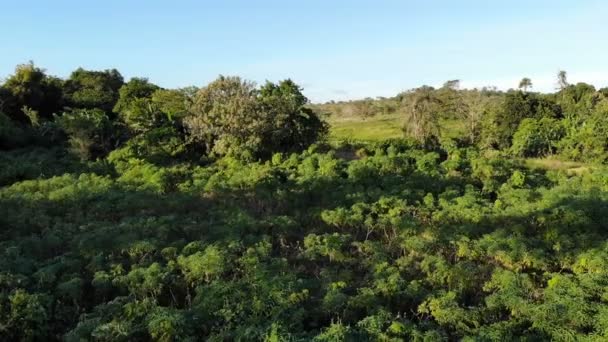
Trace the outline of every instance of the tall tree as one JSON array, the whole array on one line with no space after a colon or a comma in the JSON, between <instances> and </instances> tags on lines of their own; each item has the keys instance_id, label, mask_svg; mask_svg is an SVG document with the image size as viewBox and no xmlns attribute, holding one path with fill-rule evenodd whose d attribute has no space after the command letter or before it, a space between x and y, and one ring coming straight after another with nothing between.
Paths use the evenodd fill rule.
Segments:
<instances>
[{"instance_id":1,"label":"tall tree","mask_svg":"<svg viewBox=\"0 0 608 342\"><path fill-rule=\"evenodd\" d=\"M370 98L365 98L367 99L353 101L353 105L354 109L356 115L364 119L366 119L374 116L376 113L374 106L374 101Z\"/></svg>"},{"instance_id":2,"label":"tall tree","mask_svg":"<svg viewBox=\"0 0 608 342\"><path fill-rule=\"evenodd\" d=\"M189 133L192 142L204 147L207 152L216 155L230 155L247 159L265 157L273 153L301 150L317 140L327 132L327 127L314 111L307 107L308 99L301 93L301 89L292 80L286 80L276 84L268 82L259 89L252 83L237 77L221 77L200 90L191 109L191 114L184 119L184 123Z\"/></svg>"},{"instance_id":3,"label":"tall tree","mask_svg":"<svg viewBox=\"0 0 608 342\"><path fill-rule=\"evenodd\" d=\"M128 82L121 86L119 90L119 97L113 109L114 112L119 113L123 113L129 109L129 107L134 100L144 98L151 98L152 94L157 90L161 88L152 83L146 78L131 78Z\"/></svg>"},{"instance_id":4,"label":"tall tree","mask_svg":"<svg viewBox=\"0 0 608 342\"><path fill-rule=\"evenodd\" d=\"M459 90L460 88L460 81L459 79L455 79L453 80L449 80L444 83L443 88L448 89L455 90Z\"/></svg>"},{"instance_id":5,"label":"tall tree","mask_svg":"<svg viewBox=\"0 0 608 342\"><path fill-rule=\"evenodd\" d=\"M530 78L526 77L524 77L519 83L519 84L518 88L524 91L525 92L529 89L527 88L532 88L532 82Z\"/></svg>"},{"instance_id":6,"label":"tall tree","mask_svg":"<svg viewBox=\"0 0 608 342\"><path fill-rule=\"evenodd\" d=\"M557 117L561 117L561 109L551 98L533 93L526 93L518 91L509 91L498 106L492 110L485 120L484 131L484 137L487 145L493 146L503 149L511 146L511 140L521 121L526 118Z\"/></svg>"},{"instance_id":7,"label":"tall tree","mask_svg":"<svg viewBox=\"0 0 608 342\"><path fill-rule=\"evenodd\" d=\"M111 113L112 109L119 97L119 90L124 82L122 75L115 69L100 71L87 70L79 68L73 72L65 83L65 97L67 106L73 108L92 109L97 108L102 110L107 113Z\"/></svg>"},{"instance_id":8,"label":"tall tree","mask_svg":"<svg viewBox=\"0 0 608 342\"><path fill-rule=\"evenodd\" d=\"M181 89L158 89L151 95L151 101L164 113L165 113L170 120L184 117L187 113L192 104L192 100L185 90Z\"/></svg>"},{"instance_id":9,"label":"tall tree","mask_svg":"<svg viewBox=\"0 0 608 342\"><path fill-rule=\"evenodd\" d=\"M291 80L282 80L277 84L268 82L260 88L258 99L265 123L262 135L262 145L261 154L266 156L275 152L292 152L301 150L315 142L327 133L327 126L311 108L306 107L308 100L302 93L300 87Z\"/></svg>"},{"instance_id":10,"label":"tall tree","mask_svg":"<svg viewBox=\"0 0 608 342\"><path fill-rule=\"evenodd\" d=\"M410 93L405 110L406 117L404 129L404 133L409 136L420 142L427 142L431 137L439 135L440 126L439 125L439 113L441 109L442 101L436 96L433 87L423 86Z\"/></svg>"},{"instance_id":11,"label":"tall tree","mask_svg":"<svg viewBox=\"0 0 608 342\"><path fill-rule=\"evenodd\" d=\"M568 87L569 84L567 80L567 72L563 70L561 70L558 72L557 79L558 89L561 90L562 90Z\"/></svg>"},{"instance_id":12,"label":"tall tree","mask_svg":"<svg viewBox=\"0 0 608 342\"><path fill-rule=\"evenodd\" d=\"M239 77L220 76L219 78L199 90L192 107L192 114L184 119L184 123L188 131L191 142L203 148L204 152L219 155L231 154L236 155L243 153L251 155L251 151L259 142L259 138L255 133L259 131L262 124L257 105L257 91L254 83L243 80Z\"/></svg>"},{"instance_id":13,"label":"tall tree","mask_svg":"<svg viewBox=\"0 0 608 342\"><path fill-rule=\"evenodd\" d=\"M112 135L111 122L105 112L100 109L75 109L58 116L55 120L59 126L67 135L71 152L83 160L95 158L100 156L107 152L111 146L111 139Z\"/></svg>"},{"instance_id":14,"label":"tall tree","mask_svg":"<svg viewBox=\"0 0 608 342\"><path fill-rule=\"evenodd\" d=\"M439 114L441 118L461 119L466 116L468 110L467 103L464 99L463 93L460 89L460 80L447 80L442 87L435 91L435 96L441 105Z\"/></svg>"},{"instance_id":15,"label":"tall tree","mask_svg":"<svg viewBox=\"0 0 608 342\"><path fill-rule=\"evenodd\" d=\"M159 105L152 101L152 96L156 91L160 89L157 85L151 83L145 78L132 78L119 89L119 97L113 109L114 112L119 114L123 121L128 124L131 129L137 132L141 132L146 131L161 124L166 117L160 110Z\"/></svg>"},{"instance_id":16,"label":"tall tree","mask_svg":"<svg viewBox=\"0 0 608 342\"><path fill-rule=\"evenodd\" d=\"M467 106L464 118L466 125L466 129L468 137L470 143L478 143L480 137L482 128L483 118L490 112L492 107L495 107L497 102L500 97L495 95L491 91L483 90L473 90L465 99Z\"/></svg>"},{"instance_id":17,"label":"tall tree","mask_svg":"<svg viewBox=\"0 0 608 342\"><path fill-rule=\"evenodd\" d=\"M6 81L2 86L4 94L0 94L3 110L7 115L16 120L23 122L29 122L28 118L23 111L24 108L37 111L42 118L49 118L63 107L62 95L63 89L62 90L63 82L58 78L46 75L45 70L35 66L33 62L17 65L14 74L8 77Z\"/></svg>"}]
</instances>

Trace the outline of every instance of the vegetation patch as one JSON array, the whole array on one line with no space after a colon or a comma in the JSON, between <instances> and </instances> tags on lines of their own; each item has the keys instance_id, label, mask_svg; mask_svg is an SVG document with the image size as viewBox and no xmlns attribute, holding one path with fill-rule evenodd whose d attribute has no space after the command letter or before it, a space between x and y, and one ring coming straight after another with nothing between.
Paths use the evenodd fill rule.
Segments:
<instances>
[{"instance_id":1,"label":"vegetation patch","mask_svg":"<svg viewBox=\"0 0 608 342\"><path fill-rule=\"evenodd\" d=\"M438 89L423 86L392 98L312 105L292 80L257 85L240 78L222 76L203 88L163 89L140 77L125 81L117 70L95 71L78 69L67 79L54 78L32 64L21 65L0 87L0 317L0 339L10 341L478 341L608 340L608 170L605 166L608 149L608 92L584 84L570 85L560 72L560 90L552 95L529 92L532 80L522 80L521 89L501 92L492 89L462 90L455 80Z\"/></svg>"}]
</instances>

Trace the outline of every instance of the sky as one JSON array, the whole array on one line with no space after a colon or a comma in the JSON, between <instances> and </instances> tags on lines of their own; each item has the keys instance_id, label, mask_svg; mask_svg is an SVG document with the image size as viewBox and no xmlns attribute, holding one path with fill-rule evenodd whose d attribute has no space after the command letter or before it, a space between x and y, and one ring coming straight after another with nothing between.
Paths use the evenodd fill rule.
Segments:
<instances>
[{"instance_id":1,"label":"sky","mask_svg":"<svg viewBox=\"0 0 608 342\"><path fill-rule=\"evenodd\" d=\"M116 68L127 78L146 77L162 87L204 86L219 75L236 75L260 83L290 78L304 88L304 93L314 102L394 95L402 91L423 85L440 86L446 80L459 79L463 88L495 86L501 89L515 88L522 77L531 77L535 91L554 91L557 71L566 69L570 83L584 81L599 87L608 86L608 0L512 0L508 1L464 0L391 1L387 0L217 0L213 1L107 0L102 1L48 0L0 0L0 79L9 76L17 65L31 60L50 74L65 78L77 67L98 70Z\"/></svg>"}]
</instances>

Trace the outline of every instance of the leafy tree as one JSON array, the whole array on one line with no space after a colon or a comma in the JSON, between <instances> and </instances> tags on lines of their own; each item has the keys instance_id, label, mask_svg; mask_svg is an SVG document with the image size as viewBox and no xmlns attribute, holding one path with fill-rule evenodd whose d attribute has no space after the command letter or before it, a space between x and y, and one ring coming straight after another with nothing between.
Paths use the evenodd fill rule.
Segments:
<instances>
[{"instance_id":1,"label":"leafy tree","mask_svg":"<svg viewBox=\"0 0 608 342\"><path fill-rule=\"evenodd\" d=\"M608 156L608 142L606 132L608 132L608 122L606 114L608 113L608 102L603 102L594 109L591 114L587 115L583 118L568 118L564 120L564 124L566 131L564 138L558 143L564 157L575 160L596 161L604 161Z\"/></svg>"},{"instance_id":2,"label":"leafy tree","mask_svg":"<svg viewBox=\"0 0 608 342\"><path fill-rule=\"evenodd\" d=\"M463 94L460 90L460 80L449 80L444 83L443 87L435 91L441 111L439 114L441 118L461 119L465 116L469 109L468 104L465 100Z\"/></svg>"},{"instance_id":3,"label":"leafy tree","mask_svg":"<svg viewBox=\"0 0 608 342\"><path fill-rule=\"evenodd\" d=\"M518 88L524 91L525 93L530 88L532 88L532 82L530 78L524 77L519 83Z\"/></svg>"},{"instance_id":4,"label":"leafy tree","mask_svg":"<svg viewBox=\"0 0 608 342\"><path fill-rule=\"evenodd\" d=\"M575 85L570 85L560 91L557 95L557 99L559 104L562 108L565 118L569 121L571 125L578 125L588 117L594 110L597 104L600 102L601 98L593 86L585 83L578 83Z\"/></svg>"},{"instance_id":5,"label":"leafy tree","mask_svg":"<svg viewBox=\"0 0 608 342\"><path fill-rule=\"evenodd\" d=\"M70 150L81 159L85 160L97 157L103 155L111 146L111 140L112 136L110 120L104 111L99 109L87 110L89 109L79 109L64 113L60 116L56 117L55 121L65 132L68 136L69 140Z\"/></svg>"},{"instance_id":6,"label":"leafy tree","mask_svg":"<svg viewBox=\"0 0 608 342\"><path fill-rule=\"evenodd\" d=\"M186 90L175 90L157 89L151 96L151 101L160 111L166 115L169 120L180 119L186 116L192 104L193 99L190 94L188 94Z\"/></svg>"},{"instance_id":7,"label":"leafy tree","mask_svg":"<svg viewBox=\"0 0 608 342\"><path fill-rule=\"evenodd\" d=\"M148 329L152 338L156 341L167 342L183 340L186 336L186 321L181 313L175 310L165 309L154 313L148 324Z\"/></svg>"},{"instance_id":8,"label":"leafy tree","mask_svg":"<svg viewBox=\"0 0 608 342\"><path fill-rule=\"evenodd\" d=\"M37 111L41 117L46 119L50 118L61 109L63 105L62 101L63 83L60 79L46 75L45 70L35 66L33 62L19 65L15 68L15 73L7 78L2 87L4 95L0 94L4 113L15 120L23 122L28 122L26 115L22 112L22 108L26 107Z\"/></svg>"},{"instance_id":9,"label":"leafy tree","mask_svg":"<svg viewBox=\"0 0 608 342\"><path fill-rule=\"evenodd\" d=\"M6 325L3 330L9 327L9 334L4 336L10 339L18 339L33 340L44 339L48 332L49 328L47 324L49 318L48 305L48 298L40 294L32 294L22 289L17 289L9 296L10 312L7 316L3 318L3 325Z\"/></svg>"},{"instance_id":10,"label":"leafy tree","mask_svg":"<svg viewBox=\"0 0 608 342\"><path fill-rule=\"evenodd\" d=\"M322 332L314 337L313 341L317 342L342 341L347 341L354 338L352 330L349 326L346 326L339 322L337 323L333 323Z\"/></svg>"},{"instance_id":11,"label":"leafy tree","mask_svg":"<svg viewBox=\"0 0 608 342\"><path fill-rule=\"evenodd\" d=\"M519 91L513 91L506 94L502 103L492 112L487 116L483 133L486 145L497 147L501 149L507 149L511 144L512 137L522 120L527 118L557 117L561 116L561 110L557 104L550 99L531 93L526 93Z\"/></svg>"},{"instance_id":12,"label":"leafy tree","mask_svg":"<svg viewBox=\"0 0 608 342\"><path fill-rule=\"evenodd\" d=\"M182 268L187 280L194 283L198 283L204 281L209 281L215 277L220 276L225 267L224 255L220 249L215 246L207 246L204 250L185 257L180 256L178 259L178 263Z\"/></svg>"},{"instance_id":13,"label":"leafy tree","mask_svg":"<svg viewBox=\"0 0 608 342\"><path fill-rule=\"evenodd\" d=\"M259 110L256 99L257 94L254 84L243 80L238 77L230 77L220 76L219 78L200 90L195 99L192 109L192 114L185 118L184 122L192 142L202 147L203 151L219 155L237 155L242 154L251 155L259 144L261 139L258 133L262 127Z\"/></svg>"},{"instance_id":14,"label":"leafy tree","mask_svg":"<svg viewBox=\"0 0 608 342\"><path fill-rule=\"evenodd\" d=\"M593 86L585 83L579 83L575 85L569 85L556 94L557 100L563 111L564 115L563 125L566 131L565 137L560 143L564 156L571 159L584 160L603 160L605 142L603 141L604 117L608 106L606 101L601 94L597 92ZM582 156L586 155L588 159Z\"/></svg>"},{"instance_id":15,"label":"leafy tree","mask_svg":"<svg viewBox=\"0 0 608 342\"><path fill-rule=\"evenodd\" d=\"M376 109L375 111L373 100L370 98L366 98L368 99L358 100L353 102L355 114L356 115L363 118L368 118L372 117L376 115Z\"/></svg>"},{"instance_id":16,"label":"leafy tree","mask_svg":"<svg viewBox=\"0 0 608 342\"><path fill-rule=\"evenodd\" d=\"M119 97L118 91L122 86L124 82L122 75L115 69L100 71L87 70L79 68L72 73L65 83L65 95L66 105L73 108L93 109L98 108L109 114L112 110Z\"/></svg>"},{"instance_id":17,"label":"leafy tree","mask_svg":"<svg viewBox=\"0 0 608 342\"><path fill-rule=\"evenodd\" d=\"M283 81L278 84L268 83L259 89L255 88L254 84L235 77L220 76L218 79L199 91L191 110L192 114L183 120L193 142L203 147L206 152L217 155L231 155L247 158L269 156L274 152L282 152L298 150L308 146L326 133L327 127L311 109L305 107L307 101L296 84L289 80Z\"/></svg>"},{"instance_id":18,"label":"leafy tree","mask_svg":"<svg viewBox=\"0 0 608 342\"><path fill-rule=\"evenodd\" d=\"M151 83L145 78L133 78L120 87L118 99L113 109L114 112L124 115L130 110L132 103L138 99L151 98L152 94L160 88L157 86Z\"/></svg>"},{"instance_id":19,"label":"leafy tree","mask_svg":"<svg viewBox=\"0 0 608 342\"><path fill-rule=\"evenodd\" d=\"M465 98L467 111L464 114L464 119L466 126L466 131L469 142L473 144L476 144L480 142L484 123L484 119L496 110L498 97L496 96L484 91L476 91Z\"/></svg>"},{"instance_id":20,"label":"leafy tree","mask_svg":"<svg viewBox=\"0 0 608 342\"><path fill-rule=\"evenodd\" d=\"M130 101L128 109L122 110L121 117L131 130L135 133L143 133L162 126L168 122L168 117L161 110L158 104L147 98L137 98Z\"/></svg>"},{"instance_id":21,"label":"leafy tree","mask_svg":"<svg viewBox=\"0 0 608 342\"><path fill-rule=\"evenodd\" d=\"M433 88L429 87L421 87L410 93L411 99L405 109L405 125L403 129L406 135L420 142L426 142L433 137L438 136L440 127L439 122L439 116L441 101L435 96Z\"/></svg>"},{"instance_id":22,"label":"leafy tree","mask_svg":"<svg viewBox=\"0 0 608 342\"><path fill-rule=\"evenodd\" d=\"M544 117L540 119L525 118L520 124L518 129L513 136L513 143L510 149L515 155L525 157L540 157L550 155L556 152L556 148L558 143L564 135L565 131L561 121L552 118Z\"/></svg>"},{"instance_id":23,"label":"leafy tree","mask_svg":"<svg viewBox=\"0 0 608 342\"><path fill-rule=\"evenodd\" d=\"M325 136L328 130L327 126L312 109L306 107L308 100L301 92L301 88L289 79L276 84L268 82L260 88L258 98L265 123L264 132L262 132L262 148L261 155L268 156L276 152L294 152L301 151Z\"/></svg>"},{"instance_id":24,"label":"leafy tree","mask_svg":"<svg viewBox=\"0 0 608 342\"><path fill-rule=\"evenodd\" d=\"M557 75L557 81L558 89L561 90L566 89L569 85L568 81L567 80L567 72L563 70L560 70Z\"/></svg>"}]
</instances>

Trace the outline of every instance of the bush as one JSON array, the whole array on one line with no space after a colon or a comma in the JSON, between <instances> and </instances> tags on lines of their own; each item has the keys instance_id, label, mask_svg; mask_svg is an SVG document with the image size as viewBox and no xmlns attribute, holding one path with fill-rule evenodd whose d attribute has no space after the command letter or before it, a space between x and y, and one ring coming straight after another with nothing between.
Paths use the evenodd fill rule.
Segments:
<instances>
[{"instance_id":1,"label":"bush","mask_svg":"<svg viewBox=\"0 0 608 342\"><path fill-rule=\"evenodd\" d=\"M289 80L274 84L269 82L258 90L253 83L235 77L226 77L222 76L199 91L192 107L192 113L183 120L192 143L205 153L217 156L230 156L247 159L269 158L273 153L299 151L303 150L327 133L327 125L319 119L315 112L305 106L308 101L302 94L299 87Z\"/></svg>"},{"instance_id":2,"label":"bush","mask_svg":"<svg viewBox=\"0 0 608 342\"><path fill-rule=\"evenodd\" d=\"M527 118L522 121L519 126L513 137L511 149L511 153L520 157L542 157L556 153L556 146L565 133L564 127L561 121L551 118L545 117L540 119Z\"/></svg>"},{"instance_id":3,"label":"bush","mask_svg":"<svg viewBox=\"0 0 608 342\"><path fill-rule=\"evenodd\" d=\"M22 145L26 139L25 138L24 131L19 127L7 116L0 111L0 150L14 148Z\"/></svg>"},{"instance_id":4,"label":"bush","mask_svg":"<svg viewBox=\"0 0 608 342\"><path fill-rule=\"evenodd\" d=\"M605 162L608 158L608 102L604 102L605 108L599 108L591 115L578 124L570 120L567 121L570 127L565 138L560 141L559 146L563 156L568 159L584 161L599 162Z\"/></svg>"},{"instance_id":5,"label":"bush","mask_svg":"<svg viewBox=\"0 0 608 342\"><path fill-rule=\"evenodd\" d=\"M103 155L110 149L112 133L111 131L112 125L106 113L99 109L80 109L63 113L63 115L56 117L55 121L65 132L69 138L70 149L75 155L84 160L91 159Z\"/></svg>"}]
</instances>

